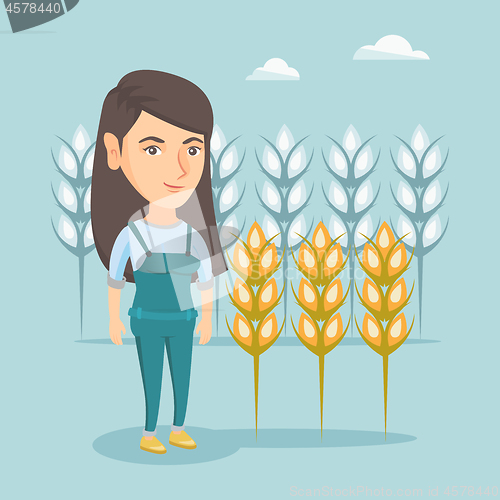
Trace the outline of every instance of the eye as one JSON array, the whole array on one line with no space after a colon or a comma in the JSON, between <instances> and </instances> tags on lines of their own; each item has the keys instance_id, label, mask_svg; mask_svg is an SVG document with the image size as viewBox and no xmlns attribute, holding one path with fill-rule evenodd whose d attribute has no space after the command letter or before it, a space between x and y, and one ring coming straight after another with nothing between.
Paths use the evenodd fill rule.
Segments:
<instances>
[{"instance_id":1,"label":"eye","mask_svg":"<svg viewBox=\"0 0 500 500\"><path fill-rule=\"evenodd\" d=\"M150 146L148 147L143 150L147 152L145 153L151 156L157 156L163 154L158 146Z\"/></svg>"},{"instance_id":2,"label":"eye","mask_svg":"<svg viewBox=\"0 0 500 500\"><path fill-rule=\"evenodd\" d=\"M193 157L196 156L200 153L201 149L195 146L190 146L187 151L189 155Z\"/></svg>"}]
</instances>

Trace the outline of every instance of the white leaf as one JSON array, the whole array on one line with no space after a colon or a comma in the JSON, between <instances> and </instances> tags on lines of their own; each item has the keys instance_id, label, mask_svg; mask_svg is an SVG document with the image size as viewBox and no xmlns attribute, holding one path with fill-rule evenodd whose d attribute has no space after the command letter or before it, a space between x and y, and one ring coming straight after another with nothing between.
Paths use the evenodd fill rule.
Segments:
<instances>
[{"instance_id":1,"label":"white leaf","mask_svg":"<svg viewBox=\"0 0 500 500\"><path fill-rule=\"evenodd\" d=\"M328 196L329 202L338 209L346 213L348 209L348 203L347 196L342 186L333 180L330 185L330 188Z\"/></svg>"},{"instance_id":2,"label":"white leaf","mask_svg":"<svg viewBox=\"0 0 500 500\"><path fill-rule=\"evenodd\" d=\"M288 209L289 213L292 213L300 208L305 202L307 198L307 194L306 187L303 181L301 180L293 186L290 192L288 199Z\"/></svg>"},{"instance_id":3,"label":"white leaf","mask_svg":"<svg viewBox=\"0 0 500 500\"><path fill-rule=\"evenodd\" d=\"M238 222L237 218L235 214L233 214L230 216L224 221L223 226L230 228L238 229Z\"/></svg>"},{"instance_id":4,"label":"white leaf","mask_svg":"<svg viewBox=\"0 0 500 500\"><path fill-rule=\"evenodd\" d=\"M304 147L300 145L300 147L296 149L290 158L288 165L288 175L290 179L294 177L302 172L306 165L306 155Z\"/></svg>"},{"instance_id":5,"label":"white leaf","mask_svg":"<svg viewBox=\"0 0 500 500\"><path fill-rule=\"evenodd\" d=\"M306 222L304 216L301 214L294 219L290 226L288 234L288 245L293 246L302 241L301 235L305 237L306 229ZM300 234L301 236L297 236Z\"/></svg>"},{"instance_id":6,"label":"white leaf","mask_svg":"<svg viewBox=\"0 0 500 500\"><path fill-rule=\"evenodd\" d=\"M94 242L92 227L91 221L89 220L86 226L84 233L84 246L87 247L91 246Z\"/></svg>"},{"instance_id":7,"label":"white leaf","mask_svg":"<svg viewBox=\"0 0 500 500\"><path fill-rule=\"evenodd\" d=\"M328 165L330 169L331 169L340 176L346 179L348 174L347 167L347 163L344 155L341 151L336 145L332 145L330 152Z\"/></svg>"},{"instance_id":8,"label":"white leaf","mask_svg":"<svg viewBox=\"0 0 500 500\"><path fill-rule=\"evenodd\" d=\"M72 145L78 156L81 161L86 151L90 146L91 143L90 138L87 132L83 126L79 125L73 137L72 141Z\"/></svg>"},{"instance_id":9,"label":"white leaf","mask_svg":"<svg viewBox=\"0 0 500 500\"><path fill-rule=\"evenodd\" d=\"M437 179L429 185L424 193L423 200L423 209L424 213L428 212L437 206L441 202L442 196L440 184Z\"/></svg>"},{"instance_id":10,"label":"white leaf","mask_svg":"<svg viewBox=\"0 0 500 500\"><path fill-rule=\"evenodd\" d=\"M441 235L441 222L438 214L435 214L427 223L424 228L423 233L423 246L426 247L430 245L436 241Z\"/></svg>"},{"instance_id":11,"label":"white leaf","mask_svg":"<svg viewBox=\"0 0 500 500\"><path fill-rule=\"evenodd\" d=\"M336 239L338 237L343 234L343 236L339 239L339 243L345 248L348 244L348 238L347 231L346 227L344 223L337 215L333 214L330 219L328 231L332 235L332 239Z\"/></svg>"},{"instance_id":12,"label":"white leaf","mask_svg":"<svg viewBox=\"0 0 500 500\"><path fill-rule=\"evenodd\" d=\"M223 249L235 241L235 235L239 235L238 222L236 215L232 214L226 219L220 227L220 239Z\"/></svg>"},{"instance_id":13,"label":"white leaf","mask_svg":"<svg viewBox=\"0 0 500 500\"><path fill-rule=\"evenodd\" d=\"M399 149L397 165L400 170L407 175L415 179L416 173L416 165L413 157L406 147L402 146Z\"/></svg>"},{"instance_id":14,"label":"white leaf","mask_svg":"<svg viewBox=\"0 0 500 500\"><path fill-rule=\"evenodd\" d=\"M275 220L270 216L266 214L263 219L262 229L263 229L266 239L268 240L274 236L278 234L278 236L273 240L276 244L277 247L280 247L281 241L281 236L279 228Z\"/></svg>"},{"instance_id":15,"label":"white leaf","mask_svg":"<svg viewBox=\"0 0 500 500\"><path fill-rule=\"evenodd\" d=\"M77 232L75 227L72 221L65 215L61 215L59 222L58 231L59 236L68 244L73 247L77 247Z\"/></svg>"},{"instance_id":16,"label":"white leaf","mask_svg":"<svg viewBox=\"0 0 500 500\"><path fill-rule=\"evenodd\" d=\"M93 166L95 157L95 146L94 146L92 151L88 153L84 165L84 176L85 178L89 178L92 174L93 170Z\"/></svg>"},{"instance_id":17,"label":"white leaf","mask_svg":"<svg viewBox=\"0 0 500 500\"><path fill-rule=\"evenodd\" d=\"M227 144L225 137L222 131L218 125L214 125L213 131L210 143L210 148L212 153L217 160L220 153L224 148Z\"/></svg>"},{"instance_id":18,"label":"white leaf","mask_svg":"<svg viewBox=\"0 0 500 500\"><path fill-rule=\"evenodd\" d=\"M229 175L237 168L238 164L238 155L236 147L233 145L225 152L222 158L220 165L220 177L223 178Z\"/></svg>"},{"instance_id":19,"label":"white leaf","mask_svg":"<svg viewBox=\"0 0 500 500\"><path fill-rule=\"evenodd\" d=\"M365 180L367 181L363 182L357 191L355 196L354 205L355 212L357 213L365 209L373 200L373 190L372 185L370 180Z\"/></svg>"},{"instance_id":20,"label":"white leaf","mask_svg":"<svg viewBox=\"0 0 500 500\"><path fill-rule=\"evenodd\" d=\"M278 179L281 175L281 162L276 153L273 149L268 146L265 146L263 156L263 166L265 170Z\"/></svg>"},{"instance_id":21,"label":"white leaf","mask_svg":"<svg viewBox=\"0 0 500 500\"><path fill-rule=\"evenodd\" d=\"M367 242L366 236L370 238L372 237L373 229L372 217L368 214L361 219L356 228L354 236L354 242L356 246L363 245Z\"/></svg>"},{"instance_id":22,"label":"white leaf","mask_svg":"<svg viewBox=\"0 0 500 500\"><path fill-rule=\"evenodd\" d=\"M277 137L276 144L282 155L285 159L291 149L295 144L294 139L290 131L286 125L283 125L279 132Z\"/></svg>"},{"instance_id":23,"label":"white leaf","mask_svg":"<svg viewBox=\"0 0 500 500\"><path fill-rule=\"evenodd\" d=\"M60 148L59 160L58 165L64 172L73 178L77 178L77 163L75 158L71 151L64 145Z\"/></svg>"},{"instance_id":24,"label":"white leaf","mask_svg":"<svg viewBox=\"0 0 500 500\"><path fill-rule=\"evenodd\" d=\"M440 148L436 145L427 154L423 164L423 177L426 178L434 173L442 167Z\"/></svg>"},{"instance_id":25,"label":"white leaf","mask_svg":"<svg viewBox=\"0 0 500 500\"><path fill-rule=\"evenodd\" d=\"M361 145L360 137L355 128L351 124L347 130L344 136L343 141L343 146L351 160L358 149Z\"/></svg>"},{"instance_id":26,"label":"white leaf","mask_svg":"<svg viewBox=\"0 0 500 500\"><path fill-rule=\"evenodd\" d=\"M78 205L77 204L77 198L76 194L74 190L65 180L61 181L58 193L58 199L63 206L69 210L75 213L77 212Z\"/></svg>"},{"instance_id":27,"label":"white leaf","mask_svg":"<svg viewBox=\"0 0 500 500\"><path fill-rule=\"evenodd\" d=\"M370 146L366 146L359 154L356 160L354 168L355 178L358 178L364 175L371 170L374 164L373 159L372 151Z\"/></svg>"},{"instance_id":28,"label":"white leaf","mask_svg":"<svg viewBox=\"0 0 500 500\"><path fill-rule=\"evenodd\" d=\"M84 200L84 210L86 213L90 212L91 206L91 184L87 189L85 193Z\"/></svg>"},{"instance_id":29,"label":"white leaf","mask_svg":"<svg viewBox=\"0 0 500 500\"><path fill-rule=\"evenodd\" d=\"M429 145L429 140L427 135L425 131L421 125L418 125L413 134L411 141L411 146L415 153L419 161L421 159L422 155L425 150Z\"/></svg>"},{"instance_id":30,"label":"white leaf","mask_svg":"<svg viewBox=\"0 0 500 500\"><path fill-rule=\"evenodd\" d=\"M414 213L416 210L416 199L413 191L409 185L405 182L401 181L398 186L397 199L400 204L405 208L410 211Z\"/></svg>"},{"instance_id":31,"label":"white leaf","mask_svg":"<svg viewBox=\"0 0 500 500\"><path fill-rule=\"evenodd\" d=\"M275 186L270 183L267 180L264 184L262 194L262 198L265 204L270 208L276 212L281 212L281 198L279 193Z\"/></svg>"},{"instance_id":32,"label":"white leaf","mask_svg":"<svg viewBox=\"0 0 500 500\"><path fill-rule=\"evenodd\" d=\"M225 185L221 194L220 201L220 209L221 213L226 212L234 206L238 200L238 188L236 183L234 179Z\"/></svg>"},{"instance_id":33,"label":"white leaf","mask_svg":"<svg viewBox=\"0 0 500 500\"><path fill-rule=\"evenodd\" d=\"M416 233L412 223L405 215L400 215L397 226L397 231L399 239L404 236L403 241L407 244L413 247L416 241Z\"/></svg>"}]
</instances>

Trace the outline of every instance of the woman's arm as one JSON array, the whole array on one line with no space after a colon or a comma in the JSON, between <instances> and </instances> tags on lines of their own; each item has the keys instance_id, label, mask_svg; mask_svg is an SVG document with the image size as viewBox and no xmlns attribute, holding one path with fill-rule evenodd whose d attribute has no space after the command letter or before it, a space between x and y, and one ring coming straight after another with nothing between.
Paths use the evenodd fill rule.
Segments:
<instances>
[{"instance_id":1,"label":"woman's arm","mask_svg":"<svg viewBox=\"0 0 500 500\"><path fill-rule=\"evenodd\" d=\"M212 321L213 299L213 287L205 290L201 290L202 312L202 316L200 321L197 326L196 331L197 334L201 334L199 344L206 344L210 340L212 332Z\"/></svg>"},{"instance_id":2,"label":"woman's arm","mask_svg":"<svg viewBox=\"0 0 500 500\"><path fill-rule=\"evenodd\" d=\"M109 330L110 337L113 343L117 345L123 345L122 341L121 336L126 334L126 330L124 325L120 318L120 298L121 290L108 286L108 299L109 311L110 319Z\"/></svg>"},{"instance_id":3,"label":"woman's arm","mask_svg":"<svg viewBox=\"0 0 500 500\"><path fill-rule=\"evenodd\" d=\"M196 281L197 288L201 291L212 289L214 280L212 269L211 257L206 244L203 238L199 233L199 232L193 229L191 252L193 256L200 260L200 267L198 270L198 278ZM212 300L212 296L210 296L210 303Z\"/></svg>"},{"instance_id":4,"label":"woman's arm","mask_svg":"<svg viewBox=\"0 0 500 500\"><path fill-rule=\"evenodd\" d=\"M192 254L200 260L200 267L198 271L198 277L196 284L201 293L202 313L201 319L196 328L196 334L200 333L200 344L205 344L210 340L212 331L213 290L214 277L212 271L211 258L207 247L202 237L197 231L193 231L192 244Z\"/></svg>"},{"instance_id":5,"label":"woman's arm","mask_svg":"<svg viewBox=\"0 0 500 500\"><path fill-rule=\"evenodd\" d=\"M126 333L125 327L120 318L120 303L121 289L125 286L126 280L123 275L127 261L130 256L130 248L128 230L126 226L120 233L114 243L110 258L109 270L107 279L108 287L108 305L110 321L109 328L110 337L114 344L119 345L123 345L121 335Z\"/></svg>"}]
</instances>

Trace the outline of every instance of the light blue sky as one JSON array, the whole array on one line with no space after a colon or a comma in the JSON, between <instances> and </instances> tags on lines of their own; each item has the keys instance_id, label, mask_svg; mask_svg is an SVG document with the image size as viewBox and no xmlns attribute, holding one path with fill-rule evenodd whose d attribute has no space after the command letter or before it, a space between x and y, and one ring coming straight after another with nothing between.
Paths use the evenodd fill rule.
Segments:
<instances>
[{"instance_id":1,"label":"light blue sky","mask_svg":"<svg viewBox=\"0 0 500 500\"><path fill-rule=\"evenodd\" d=\"M0 61L2 72L1 140L0 164L6 176L2 186L3 231L2 244L3 326L2 368L8 412L2 412L3 430L10 435L25 431L38 451L17 456L19 441L9 439L9 448L17 459L26 459L24 471L36 469L43 488L57 469L68 474L66 487L78 487L82 497L92 495L90 471L107 494L120 493L121 498L141 490L140 483L131 483L137 469L155 487L182 494L184 481L200 478L188 498L219 488L225 470L232 490L219 490L218 498L255 498L259 488L241 470L261 474L260 464L276 467L277 482L266 484L273 498L288 498L287 487L301 471L297 464L306 459L304 485L316 486L330 473L331 482L356 482L355 471L360 465L369 484L413 483L410 472L424 469L414 483L430 485L444 478L451 483L484 484L495 479L487 474L496 458L488 454L498 440L492 417L498 414L498 267L496 263L499 171L498 148L498 3L492 0L463 4L447 0L312 1L302 2L256 0L245 4L232 1L148 2L82 0L73 11L51 23L22 34L10 35L6 15L0 14ZM370 450L347 448L332 455L312 449L284 453L274 449L249 450L220 461L180 468L159 480L160 469L123 466L99 455L89 446L100 434L141 424L141 406L129 419L125 380L131 382L139 398L140 381L130 346L126 362L112 348L73 343L79 336L76 262L53 236L49 217L58 215L49 186L58 179L50 159L50 148L58 146L56 134L69 140L80 123L95 137L103 98L125 73L138 69L157 69L181 75L202 87L213 105L215 120L229 139L242 134L238 147L247 149L247 161L238 179L248 185L241 213L252 213L255 206L254 179L260 187L265 179L257 173L254 149L264 150L259 134L273 140L284 123L298 140L308 134L307 151L316 150L308 185L314 182L317 195L305 216L330 215L320 196L320 182L325 179L320 148L329 146L325 134L341 140L347 127L353 123L363 140L375 134L374 149L382 148L377 179L383 184L376 213L384 218L399 214L390 197L389 184L399 180L390 163L389 148L398 148L394 133L408 140L419 123L432 140L444 134L442 145L451 152L443 179L451 184L443 214L451 218L446 238L427 258L424 281L424 337L442 341L406 350L393 374L406 377L394 383L394 409L402 399L395 431L418 436L414 443ZM106 273L95 253L87 259L84 338L107 338ZM430 61L352 61L355 51L390 34L403 35L415 49L428 53ZM213 428L252 427L251 417L238 423L222 392L205 393L199 384L199 399L207 404L190 423ZM246 77L272 57L280 57L300 73L300 81L247 81ZM315 427L316 420L306 420L290 386L283 389L297 414L269 410L262 423L268 427ZM341 397L352 398L356 388L347 384L370 377L362 369L381 369L374 353L363 351L363 366L343 380ZM368 428L364 406L358 400L356 415L331 407L345 428ZM241 367L223 351L212 358L198 351L198 377L205 375L216 360L238 371ZM57 434L60 428L76 439L77 456L65 446L56 454L48 437ZM380 468L381 455L394 467L390 473ZM214 381L213 387L227 392L236 387ZM348 370L353 365L347 356L337 367ZM444 421L452 428L440 445ZM442 470L441 478L425 466L427 462ZM268 379L285 375L267 368ZM116 391L106 385L109 377L116 378ZM270 405L276 395L270 392L262 397ZM294 351L290 359L302 364L300 353ZM19 468L12 476L27 481ZM229 373L217 368L217 374L226 380ZM404 454L405 464L397 460L397 450ZM381 430L381 418L370 428ZM45 462L55 467L50 471L41 466ZM413 390L410 402L402 396ZM199 413L210 408L205 420ZM66 469L68 463L82 474ZM132 300L130 289L123 300ZM107 473L117 480L113 487ZM286 366L287 358L276 360Z\"/></svg>"}]
</instances>

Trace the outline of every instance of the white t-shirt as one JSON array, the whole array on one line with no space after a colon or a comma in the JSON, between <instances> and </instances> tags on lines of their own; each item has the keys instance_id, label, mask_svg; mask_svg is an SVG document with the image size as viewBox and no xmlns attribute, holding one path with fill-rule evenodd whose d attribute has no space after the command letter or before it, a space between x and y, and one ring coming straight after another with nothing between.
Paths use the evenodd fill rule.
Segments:
<instances>
[{"instance_id":1,"label":"white t-shirt","mask_svg":"<svg viewBox=\"0 0 500 500\"><path fill-rule=\"evenodd\" d=\"M188 224L181 220L171 225L158 225L141 219L134 222L149 250L153 253L182 253L186 251L187 232ZM123 275L129 257L134 271L140 268L146 257L146 252L129 227L125 226L116 239L111 252L108 277L108 285L117 288L122 288L125 283ZM198 288L203 290L211 287L213 283L212 265L210 255L206 244L199 232L192 228L191 246L190 251L193 256L201 261L196 282Z\"/></svg>"}]
</instances>

